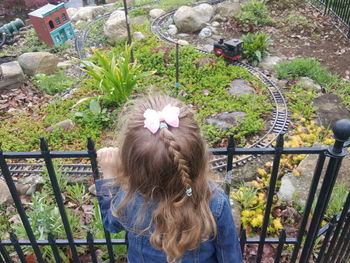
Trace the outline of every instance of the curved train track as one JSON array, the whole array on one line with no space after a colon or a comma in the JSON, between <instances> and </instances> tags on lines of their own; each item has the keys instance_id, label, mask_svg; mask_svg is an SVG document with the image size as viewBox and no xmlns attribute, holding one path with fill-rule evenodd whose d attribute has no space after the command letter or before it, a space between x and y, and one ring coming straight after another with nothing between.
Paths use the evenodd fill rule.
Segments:
<instances>
[{"instance_id":1,"label":"curved train track","mask_svg":"<svg viewBox=\"0 0 350 263\"><path fill-rule=\"evenodd\" d=\"M269 147L276 139L278 135L288 130L289 123L287 105L282 93L276 85L265 75L258 69L242 63L234 63L237 65L247 70L252 74L256 76L265 83L268 88L271 98L274 104L274 109L272 118L269 121L269 129L263 136L251 145L251 147L260 148ZM82 31L78 34L75 42L75 46L79 59L84 59L87 55L84 50L84 46L88 41L90 33L90 26L109 17L111 13L107 13L90 22L87 26L87 30ZM177 10L173 10L153 20L151 27L152 32L158 36L162 40L166 42L176 44L176 40L170 38L162 32L162 27L175 12ZM9 164L10 171L15 175L24 174L43 173L43 164L27 164L19 163L17 164ZM58 169L62 172L69 175L84 176L90 175L92 174L90 165L85 165L59 165ZM216 171L223 171L226 167L226 156L216 156L211 162L212 169ZM233 164L233 167L240 166L252 160L257 156L249 156L235 157ZM153 2L127 8L130 10L159 2L159 0ZM213 5L224 1L222 0L218 0L207 2L206 3ZM208 54L208 52L197 48L198 51L205 54ZM202 4L203 3L198 3L192 6Z\"/></svg>"},{"instance_id":2,"label":"curved train track","mask_svg":"<svg viewBox=\"0 0 350 263\"><path fill-rule=\"evenodd\" d=\"M252 74L256 76L265 83L268 88L271 98L274 104L274 109L273 116L269 122L270 127L266 133L261 138L251 145L251 147L262 148L269 147L279 134L287 131L289 124L287 104L281 91L269 78L258 69L242 63L234 63L237 65L247 70ZM162 28L174 14L176 10L173 10L153 20L151 27L152 32L158 36L162 40L166 42L176 44L177 41L167 36L162 32ZM226 156L223 156L212 159L212 169L222 171L226 166ZM242 165L256 157L254 156L244 156L234 159L233 166ZM223 1L221 0L206 2L212 4L217 4ZM196 48L200 53L209 54L207 51ZM194 5L201 4L199 3Z\"/></svg>"}]
</instances>

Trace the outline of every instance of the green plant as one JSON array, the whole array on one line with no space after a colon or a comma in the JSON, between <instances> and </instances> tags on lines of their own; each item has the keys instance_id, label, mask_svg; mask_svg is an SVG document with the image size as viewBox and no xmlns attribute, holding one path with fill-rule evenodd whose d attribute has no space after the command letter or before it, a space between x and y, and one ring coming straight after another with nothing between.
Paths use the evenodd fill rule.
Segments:
<instances>
[{"instance_id":1,"label":"green plant","mask_svg":"<svg viewBox=\"0 0 350 263\"><path fill-rule=\"evenodd\" d=\"M244 56L251 64L256 65L260 62L261 62L262 58L267 55L269 48L270 43L271 45L271 40L270 40L265 32L260 32L262 33L255 33L257 34L249 33L242 38L244 42Z\"/></svg>"},{"instance_id":2,"label":"green plant","mask_svg":"<svg viewBox=\"0 0 350 263\"><path fill-rule=\"evenodd\" d=\"M287 28L294 32L299 33L302 31L306 31L315 33L314 30L316 29L316 25L306 17L304 16L299 15L295 12L293 12L283 19L283 25Z\"/></svg>"},{"instance_id":3,"label":"green plant","mask_svg":"<svg viewBox=\"0 0 350 263\"><path fill-rule=\"evenodd\" d=\"M325 218L327 221L331 220L334 215L338 215L341 211L343 209L346 198L349 193L348 191L348 187L344 184L337 184L339 185L335 185L325 214Z\"/></svg>"},{"instance_id":4,"label":"green plant","mask_svg":"<svg viewBox=\"0 0 350 263\"><path fill-rule=\"evenodd\" d=\"M295 119L305 118L307 120L311 120L314 115L314 114L317 109L318 108L313 105L313 99L317 97L317 93L315 91L311 90L306 90L300 85L294 85L289 88L289 91L285 93L288 98L289 98L289 103L288 101L289 108L292 113L292 118Z\"/></svg>"},{"instance_id":5,"label":"green plant","mask_svg":"<svg viewBox=\"0 0 350 263\"><path fill-rule=\"evenodd\" d=\"M338 78L330 73L327 68L321 66L317 60L313 58L299 58L291 61L287 61L279 63L276 67L277 77L280 79L293 79L299 77L308 77L314 80L315 82L324 87L330 87L338 82Z\"/></svg>"},{"instance_id":6,"label":"green plant","mask_svg":"<svg viewBox=\"0 0 350 263\"><path fill-rule=\"evenodd\" d=\"M68 185L65 188L66 197L73 201L77 204L80 205L86 201L89 197L89 195L86 191L86 187L82 184L74 183L76 184Z\"/></svg>"},{"instance_id":7,"label":"green plant","mask_svg":"<svg viewBox=\"0 0 350 263\"><path fill-rule=\"evenodd\" d=\"M98 84L103 93L102 100L109 105L116 105L124 103L129 97L133 89L139 80L153 74L150 72L142 72L140 67L135 60L132 64L131 57L131 47L125 44L125 49L121 56L117 59L113 53L111 58L106 54L94 49L94 53L97 61L97 63L92 63L92 66L89 65L82 61L86 68L82 70L94 78Z\"/></svg>"},{"instance_id":8,"label":"green plant","mask_svg":"<svg viewBox=\"0 0 350 263\"><path fill-rule=\"evenodd\" d=\"M60 70L55 73L51 75L41 74L43 73L37 74L33 77L34 83L37 86L44 92L48 94L53 95L57 93L62 92L74 85L75 81L74 79L62 71L60 71Z\"/></svg>"},{"instance_id":9,"label":"green plant","mask_svg":"<svg viewBox=\"0 0 350 263\"><path fill-rule=\"evenodd\" d=\"M265 3L256 1L251 1L242 6L242 11L236 16L241 22L246 23L257 25L266 25L271 24L274 22L272 18L268 15L269 11Z\"/></svg>"},{"instance_id":10,"label":"green plant","mask_svg":"<svg viewBox=\"0 0 350 263\"><path fill-rule=\"evenodd\" d=\"M147 11L141 8L136 8L138 9L132 9L129 14L131 18L132 17L145 16L149 15L148 14Z\"/></svg>"},{"instance_id":11,"label":"green plant","mask_svg":"<svg viewBox=\"0 0 350 263\"><path fill-rule=\"evenodd\" d=\"M164 9L169 10L175 9L181 6L186 5L192 4L196 2L197 1L191 0L160 0L159 3L159 7Z\"/></svg>"},{"instance_id":12,"label":"green plant","mask_svg":"<svg viewBox=\"0 0 350 263\"><path fill-rule=\"evenodd\" d=\"M46 240L48 236L48 233L51 233L58 239L66 238L65 231L58 208L52 202L52 198L49 198L46 192L36 192L32 199L29 207L26 211L27 216L35 237L38 240ZM44 259L48 262L55 262L52 250L49 246L41 246L40 249ZM71 215L70 210L67 210L67 215L70 226L73 232L76 233L79 227L79 218ZM22 224L13 224L12 227L19 239L28 239L26 231ZM58 248L60 257L62 258L63 262L69 262L69 257L63 248ZM24 247L24 253L32 253L32 249L29 247Z\"/></svg>"},{"instance_id":13,"label":"green plant","mask_svg":"<svg viewBox=\"0 0 350 263\"><path fill-rule=\"evenodd\" d=\"M113 122L113 119L111 114L108 110L107 108L101 108L101 106L99 102L95 100L91 100L89 103L89 107L84 109L85 110L76 112L74 116L77 121L83 125L91 124L95 124L99 127L105 127L109 125Z\"/></svg>"}]
</instances>

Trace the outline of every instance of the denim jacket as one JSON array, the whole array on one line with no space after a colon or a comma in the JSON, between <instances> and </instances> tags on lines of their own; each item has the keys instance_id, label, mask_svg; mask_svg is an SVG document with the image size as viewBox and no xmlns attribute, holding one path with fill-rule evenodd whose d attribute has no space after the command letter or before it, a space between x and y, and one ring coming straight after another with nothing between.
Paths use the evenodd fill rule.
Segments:
<instances>
[{"instance_id":1,"label":"denim jacket","mask_svg":"<svg viewBox=\"0 0 350 263\"><path fill-rule=\"evenodd\" d=\"M113 180L109 179L101 179L96 181L96 189L102 215L104 225L107 231L113 233L117 233L123 230L127 231L128 235L128 262L133 263L163 263L167 262L165 253L152 247L150 240L150 232L153 230L151 225L149 230L142 233L135 231L135 225L142 226L137 228L142 230L146 228L150 225L152 213L156 207L156 203L147 204L147 209L144 209L144 198L139 194L135 194L134 199L126 207L123 218L117 218L112 215L110 207L117 207L125 195L125 192L121 191L118 185L113 185ZM229 200L221 188L217 186L211 185L212 193L212 198L210 202L210 207L217 225L217 234L216 238L211 240L202 242L198 248L192 251L187 251L181 261L183 263L243 263L241 252L238 236L237 236L233 219ZM140 217L137 217L139 210L142 216L142 223L139 222Z\"/></svg>"}]
</instances>

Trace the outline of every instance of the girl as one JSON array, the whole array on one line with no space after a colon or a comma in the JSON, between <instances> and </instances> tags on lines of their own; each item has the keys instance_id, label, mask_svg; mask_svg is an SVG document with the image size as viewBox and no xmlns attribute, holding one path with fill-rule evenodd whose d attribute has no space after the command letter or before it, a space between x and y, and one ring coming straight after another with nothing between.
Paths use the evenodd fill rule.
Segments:
<instances>
[{"instance_id":1,"label":"girl","mask_svg":"<svg viewBox=\"0 0 350 263\"><path fill-rule=\"evenodd\" d=\"M105 228L109 231L115 233L124 230L128 232L128 262L134 263L143 262L187 262L210 263L221 262L238 263L242 262L241 252L231 212L230 203L223 191L213 183L209 182L209 156L199 128L190 109L178 100L165 96L156 96L147 99L135 106L128 119L120 152L117 148L105 148L98 151L98 159L104 178L96 181L96 187Z\"/></svg>"}]
</instances>

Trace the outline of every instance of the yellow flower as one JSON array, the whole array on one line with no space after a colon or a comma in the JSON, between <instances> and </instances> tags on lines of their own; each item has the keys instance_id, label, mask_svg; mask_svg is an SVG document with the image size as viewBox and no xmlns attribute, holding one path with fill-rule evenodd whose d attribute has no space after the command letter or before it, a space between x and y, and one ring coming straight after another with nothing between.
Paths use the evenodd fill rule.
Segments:
<instances>
[{"instance_id":1,"label":"yellow flower","mask_svg":"<svg viewBox=\"0 0 350 263\"><path fill-rule=\"evenodd\" d=\"M257 171L259 175L263 177L267 175L266 171L264 169L258 168Z\"/></svg>"},{"instance_id":2,"label":"yellow flower","mask_svg":"<svg viewBox=\"0 0 350 263\"><path fill-rule=\"evenodd\" d=\"M278 230L283 228L282 224L281 223L280 218L276 218L273 220L273 224L276 230L277 229Z\"/></svg>"},{"instance_id":3,"label":"yellow flower","mask_svg":"<svg viewBox=\"0 0 350 263\"><path fill-rule=\"evenodd\" d=\"M241 216L245 218L249 217L250 215L250 211L248 210L244 210L241 212Z\"/></svg>"},{"instance_id":4,"label":"yellow flower","mask_svg":"<svg viewBox=\"0 0 350 263\"><path fill-rule=\"evenodd\" d=\"M258 215L251 220L251 224L253 227L257 227L262 226L263 219L263 215L260 214Z\"/></svg>"}]
</instances>

